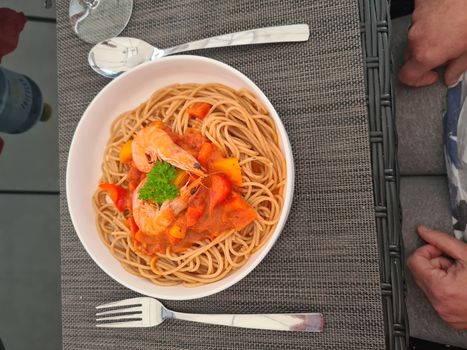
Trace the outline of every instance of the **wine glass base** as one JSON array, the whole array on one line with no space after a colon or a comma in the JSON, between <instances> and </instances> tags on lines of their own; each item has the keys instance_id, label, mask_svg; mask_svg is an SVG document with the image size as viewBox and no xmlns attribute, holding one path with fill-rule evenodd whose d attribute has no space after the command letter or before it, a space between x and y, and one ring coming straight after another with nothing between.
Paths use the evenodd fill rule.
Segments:
<instances>
[{"instance_id":1,"label":"wine glass base","mask_svg":"<svg viewBox=\"0 0 467 350\"><path fill-rule=\"evenodd\" d=\"M133 4L133 0L70 0L70 6L69 13L71 25L77 36L84 41L90 43L97 43L104 40L118 36L126 26L131 16Z\"/></svg>"}]
</instances>

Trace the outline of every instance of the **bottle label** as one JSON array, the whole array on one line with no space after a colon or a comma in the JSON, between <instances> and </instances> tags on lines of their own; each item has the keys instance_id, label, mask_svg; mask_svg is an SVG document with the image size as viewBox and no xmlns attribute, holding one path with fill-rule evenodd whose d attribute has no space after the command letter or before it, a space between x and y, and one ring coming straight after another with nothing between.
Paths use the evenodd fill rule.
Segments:
<instances>
[{"instance_id":1,"label":"bottle label","mask_svg":"<svg viewBox=\"0 0 467 350\"><path fill-rule=\"evenodd\" d=\"M16 132L26 121L28 119L32 109L33 101L33 93L31 85L27 78L24 76L2 68L0 74L3 74L4 83L0 85L0 88L6 89L4 92L0 92L4 97L1 103L4 104L2 109L0 105L0 131L10 133Z\"/></svg>"}]
</instances>

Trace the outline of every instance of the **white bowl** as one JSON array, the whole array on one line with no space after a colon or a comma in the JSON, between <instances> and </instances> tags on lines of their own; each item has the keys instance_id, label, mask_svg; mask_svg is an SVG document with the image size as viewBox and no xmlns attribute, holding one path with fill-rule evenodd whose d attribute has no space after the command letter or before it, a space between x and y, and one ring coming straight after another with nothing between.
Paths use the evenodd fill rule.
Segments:
<instances>
[{"instance_id":1,"label":"white bowl","mask_svg":"<svg viewBox=\"0 0 467 350\"><path fill-rule=\"evenodd\" d=\"M270 102L259 88L247 77L235 69L221 62L202 57L185 55L164 58L138 66L109 83L94 99L85 112L77 127L71 145L68 160L66 178L66 191L69 210L74 227L84 247L100 268L119 283L139 293L161 299L182 300L199 298L219 292L233 285L253 270L262 260L274 244L285 224L292 202L294 182L294 169L292 152L288 137L280 118ZM171 84L188 82L197 83L222 83L236 89L245 88L253 92L266 108L276 124L287 165L287 174L284 206L278 223L270 238L262 248L252 256L244 266L217 282L197 287L172 286L168 287L156 285L145 279L131 274L123 269L100 239L96 226L96 216L92 204L92 197L101 176L101 165L105 146L110 136L110 124L121 113L135 107L148 98L154 91Z\"/></svg>"}]
</instances>

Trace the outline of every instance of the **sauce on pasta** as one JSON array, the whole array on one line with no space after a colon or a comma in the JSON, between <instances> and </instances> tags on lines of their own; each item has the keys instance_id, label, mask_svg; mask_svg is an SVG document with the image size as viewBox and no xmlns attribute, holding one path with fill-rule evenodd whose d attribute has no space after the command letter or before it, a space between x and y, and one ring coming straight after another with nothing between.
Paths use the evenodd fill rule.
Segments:
<instances>
[{"instance_id":1,"label":"sauce on pasta","mask_svg":"<svg viewBox=\"0 0 467 350\"><path fill-rule=\"evenodd\" d=\"M97 227L102 240L126 270L160 285L177 285L196 286L217 281L244 265L251 255L263 246L276 226L282 209L286 175L286 166L275 125L265 107L247 90L236 90L221 84L176 84L156 91L149 99L134 109L123 113L112 124L110 137L104 153L101 182L92 199L97 215ZM164 191L141 190L151 181L161 187Z\"/></svg>"}]
</instances>

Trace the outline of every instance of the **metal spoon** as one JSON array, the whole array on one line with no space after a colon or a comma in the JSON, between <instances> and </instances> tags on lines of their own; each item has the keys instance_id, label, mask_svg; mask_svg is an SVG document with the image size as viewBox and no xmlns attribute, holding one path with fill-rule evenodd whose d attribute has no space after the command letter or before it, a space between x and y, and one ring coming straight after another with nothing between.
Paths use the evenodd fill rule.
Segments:
<instances>
[{"instance_id":1,"label":"metal spoon","mask_svg":"<svg viewBox=\"0 0 467 350\"><path fill-rule=\"evenodd\" d=\"M217 36L188 43L165 49L159 49L140 39L124 37L118 37L106 40L99 43L94 46L89 53L88 58L89 65L98 73L109 78L114 78L138 65L148 61L155 60L168 55L182 52L209 48L283 42L292 42L307 41L309 37L309 26L306 24L289 25L261 28Z\"/></svg>"}]
</instances>

